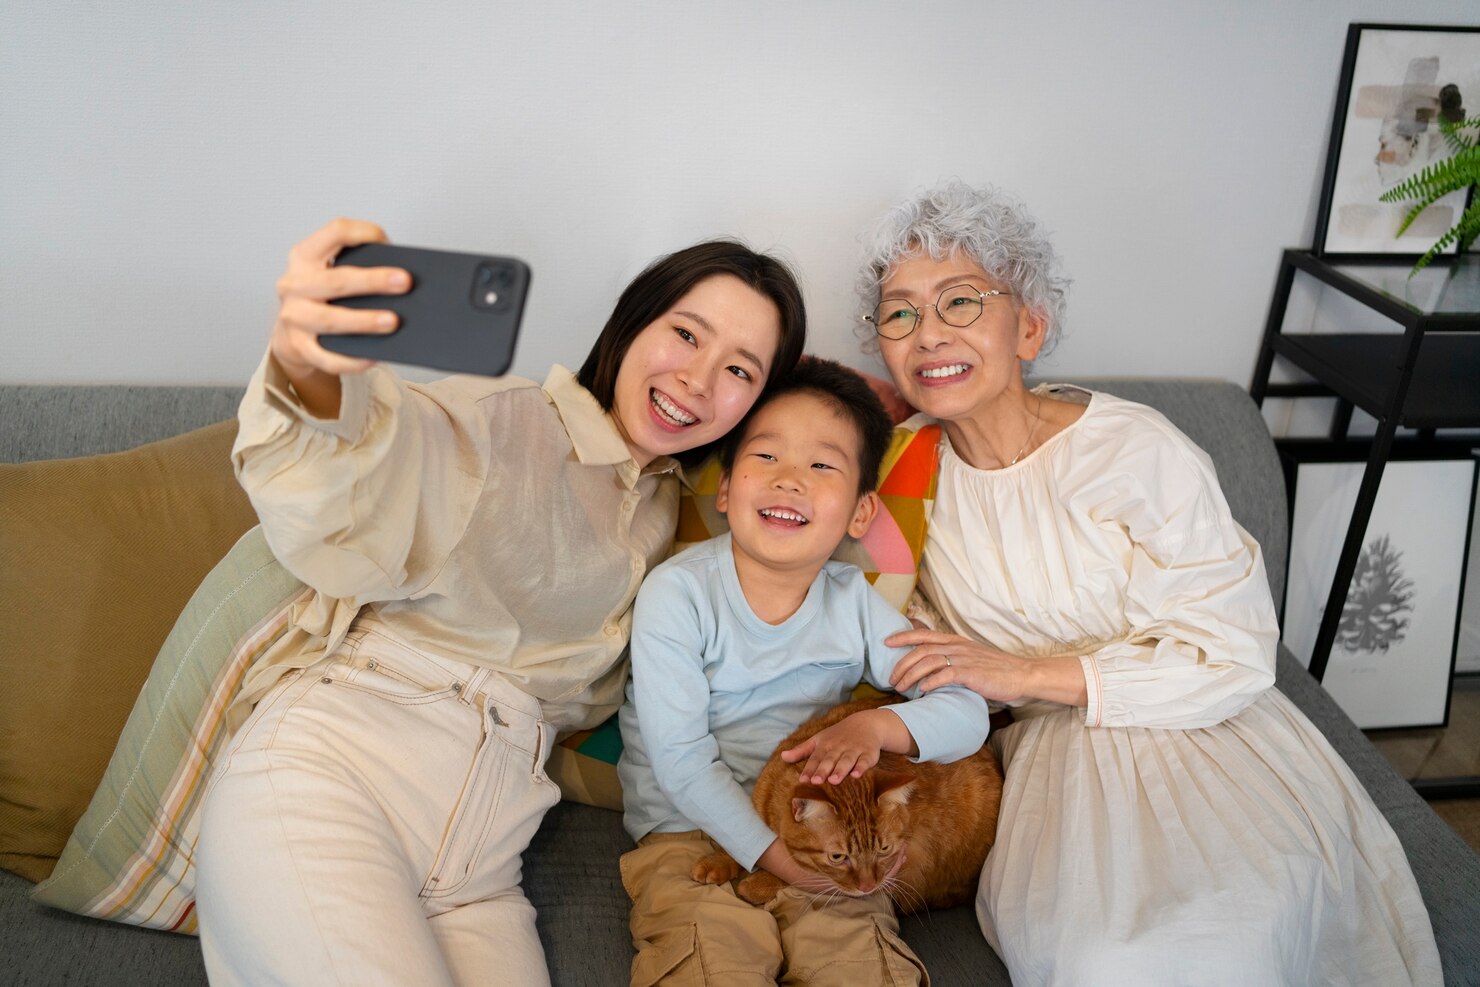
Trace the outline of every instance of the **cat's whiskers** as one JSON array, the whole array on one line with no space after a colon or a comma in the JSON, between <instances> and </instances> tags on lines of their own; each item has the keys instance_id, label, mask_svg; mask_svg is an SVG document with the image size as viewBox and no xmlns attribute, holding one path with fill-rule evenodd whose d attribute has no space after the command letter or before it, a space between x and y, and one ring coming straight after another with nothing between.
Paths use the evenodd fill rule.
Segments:
<instances>
[{"instance_id":1,"label":"cat's whiskers","mask_svg":"<svg viewBox=\"0 0 1480 987\"><path fill-rule=\"evenodd\" d=\"M906 882L896 877L891 877L882 886L882 890L898 903L902 905L915 903L914 908L902 908L903 911L918 911L927 910L924 896Z\"/></svg>"},{"instance_id":2,"label":"cat's whiskers","mask_svg":"<svg viewBox=\"0 0 1480 987\"><path fill-rule=\"evenodd\" d=\"M809 878L804 882L800 882L793 885L801 890L815 894L824 893L836 887L834 883L818 874L817 876Z\"/></svg>"},{"instance_id":3,"label":"cat's whiskers","mask_svg":"<svg viewBox=\"0 0 1480 987\"><path fill-rule=\"evenodd\" d=\"M828 886L820 890L816 893L812 895L810 903L816 908L821 909L832 903L837 897L843 894L842 889L832 882L827 882ZM825 900L819 905L818 900L825 897Z\"/></svg>"}]
</instances>

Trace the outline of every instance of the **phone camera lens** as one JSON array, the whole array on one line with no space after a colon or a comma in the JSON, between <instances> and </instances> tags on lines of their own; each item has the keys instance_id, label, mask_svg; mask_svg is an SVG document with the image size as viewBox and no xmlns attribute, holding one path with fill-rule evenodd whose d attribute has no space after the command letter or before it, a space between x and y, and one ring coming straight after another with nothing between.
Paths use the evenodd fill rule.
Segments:
<instances>
[{"instance_id":1,"label":"phone camera lens","mask_svg":"<svg viewBox=\"0 0 1480 987\"><path fill-rule=\"evenodd\" d=\"M505 311L518 296L519 276L517 270L508 263L490 259L482 262L476 267L470 300L475 307L486 310Z\"/></svg>"}]
</instances>

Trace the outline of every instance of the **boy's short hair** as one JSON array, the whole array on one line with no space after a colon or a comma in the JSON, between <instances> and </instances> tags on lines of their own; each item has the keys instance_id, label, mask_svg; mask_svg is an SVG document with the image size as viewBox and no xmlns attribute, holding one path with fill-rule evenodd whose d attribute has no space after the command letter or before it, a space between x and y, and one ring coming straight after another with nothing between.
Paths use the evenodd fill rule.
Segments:
<instances>
[{"instance_id":1,"label":"boy's short hair","mask_svg":"<svg viewBox=\"0 0 1480 987\"><path fill-rule=\"evenodd\" d=\"M881 400L859 373L834 361L813 357L804 357L789 374L776 380L752 408L742 422L729 433L721 447L721 465L726 473L730 472L739 448L755 415L777 398L796 393L813 394L829 403L853 424L858 437L859 495L875 490L882 461L891 440L893 424Z\"/></svg>"}]
</instances>

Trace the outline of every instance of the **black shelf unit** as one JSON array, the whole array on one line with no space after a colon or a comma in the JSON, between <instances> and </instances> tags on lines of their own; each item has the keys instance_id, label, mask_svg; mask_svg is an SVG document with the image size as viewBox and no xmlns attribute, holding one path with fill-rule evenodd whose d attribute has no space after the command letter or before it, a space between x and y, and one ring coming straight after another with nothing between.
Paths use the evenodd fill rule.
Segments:
<instances>
[{"instance_id":1,"label":"black shelf unit","mask_svg":"<svg viewBox=\"0 0 1480 987\"><path fill-rule=\"evenodd\" d=\"M1346 402L1379 418L1392 403L1393 391L1404 364L1405 340L1397 334L1344 333L1324 335L1276 335L1272 351L1323 382L1330 391ZM1397 426L1417 429L1466 428L1480 421L1480 348L1474 341L1451 333L1425 340L1416 357L1406 399L1397 410ZM1277 392L1267 389L1268 396L1278 396Z\"/></svg>"},{"instance_id":2,"label":"black shelf unit","mask_svg":"<svg viewBox=\"0 0 1480 987\"><path fill-rule=\"evenodd\" d=\"M1395 455L1447 443L1479 444L1473 438L1437 435L1437 429L1480 429L1480 256L1443 257L1410 281L1411 259L1366 256L1339 260L1320 257L1310 250L1285 249L1249 393L1261 406L1266 397L1336 397L1329 442L1345 442L1354 407L1373 415L1378 425L1369 442L1366 465L1308 669L1318 681L1323 678L1385 465ZM1397 324L1394 332L1288 333L1282 331L1296 273L1303 273ZM1480 779L1467 778L1415 784L1429 798L1480 794ZM1313 379L1307 383L1273 384L1269 380L1276 357L1286 360ZM1418 429L1417 436L1398 438L1398 428Z\"/></svg>"}]
</instances>

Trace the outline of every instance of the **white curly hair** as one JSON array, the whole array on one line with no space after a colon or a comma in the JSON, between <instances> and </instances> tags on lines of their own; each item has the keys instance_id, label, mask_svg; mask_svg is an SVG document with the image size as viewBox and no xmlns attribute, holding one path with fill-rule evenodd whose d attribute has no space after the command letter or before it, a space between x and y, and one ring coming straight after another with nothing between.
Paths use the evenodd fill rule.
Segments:
<instances>
[{"instance_id":1,"label":"white curly hair","mask_svg":"<svg viewBox=\"0 0 1480 987\"><path fill-rule=\"evenodd\" d=\"M859 336L868 352L878 351L876 330L861 317L872 313L879 302L881 285L899 261L926 253L937 261L960 249L990 276L1006 285L1020 303L1041 314L1046 322L1045 343L1039 355L1047 353L1057 341L1063 326L1069 280L1060 273L1058 260L1047 233L1016 197L992 186L973 187L959 180L950 180L924 190L889 211L863 238L863 260L857 282L859 309Z\"/></svg>"}]
</instances>

